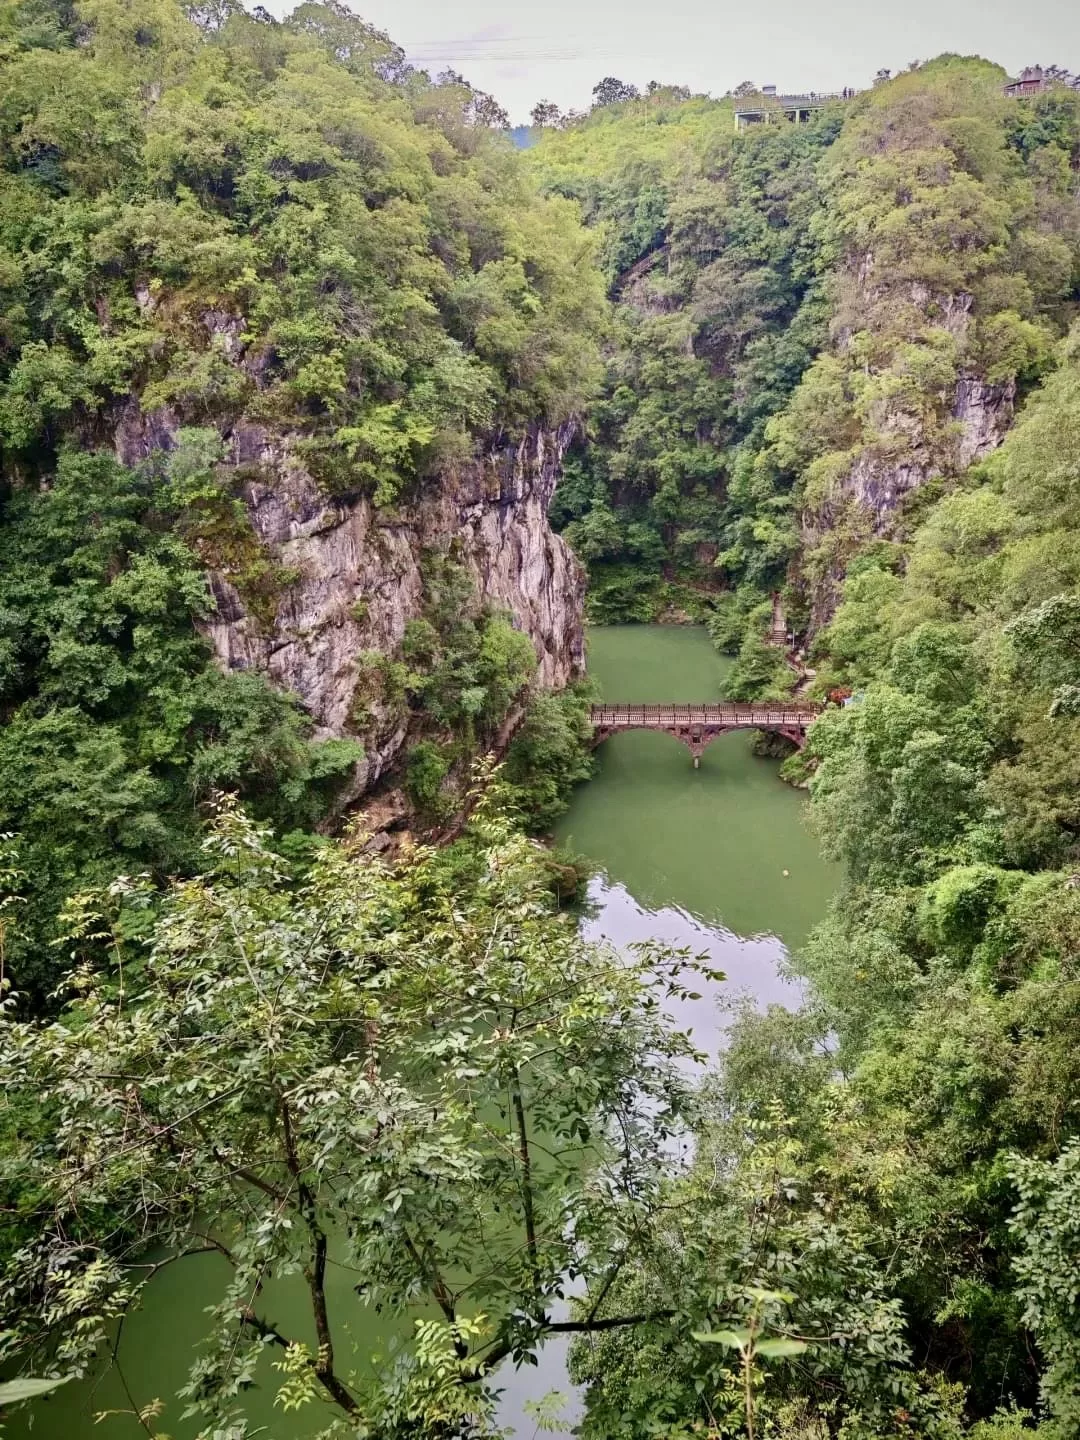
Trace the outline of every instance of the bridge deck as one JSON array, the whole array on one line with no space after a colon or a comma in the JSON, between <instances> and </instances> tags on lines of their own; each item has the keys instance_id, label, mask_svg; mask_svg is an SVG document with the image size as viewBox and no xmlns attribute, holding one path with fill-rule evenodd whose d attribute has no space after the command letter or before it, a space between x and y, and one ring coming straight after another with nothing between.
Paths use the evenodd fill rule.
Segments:
<instances>
[{"instance_id":1,"label":"bridge deck","mask_svg":"<svg viewBox=\"0 0 1080 1440\"><path fill-rule=\"evenodd\" d=\"M591 722L596 729L693 727L756 728L791 728L805 730L820 715L820 708L810 705L717 703L713 704L659 704L655 705L611 704L591 707Z\"/></svg>"}]
</instances>

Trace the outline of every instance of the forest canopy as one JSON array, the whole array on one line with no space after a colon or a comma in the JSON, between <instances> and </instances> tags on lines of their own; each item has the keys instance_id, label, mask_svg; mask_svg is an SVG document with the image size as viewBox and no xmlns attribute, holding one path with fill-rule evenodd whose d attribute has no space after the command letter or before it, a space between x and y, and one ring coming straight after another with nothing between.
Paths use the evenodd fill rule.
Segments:
<instances>
[{"instance_id":1,"label":"forest canopy","mask_svg":"<svg viewBox=\"0 0 1080 1440\"><path fill-rule=\"evenodd\" d=\"M589 439L574 453L552 515L591 568L590 608L596 619L646 619L671 610L713 620L723 649L747 648L735 683L750 691L791 682L755 650L770 613L760 603L782 587L796 628L835 605L834 580L859 548L881 536L897 499L886 476L902 470L910 484L962 473L984 441L975 426L966 438L957 423L977 405L1006 408L1054 365L1054 347L1075 315L1080 228L1075 182L1080 99L1065 85L1022 102L1003 96L1004 71L981 60L946 55L845 102L821 105L806 122L734 127L734 103L661 88L544 135L527 157L546 193L575 197L596 235L617 316L602 399L589 410Z\"/></svg>"},{"instance_id":2,"label":"forest canopy","mask_svg":"<svg viewBox=\"0 0 1080 1440\"><path fill-rule=\"evenodd\" d=\"M604 300L589 241L570 202L540 199L502 131L498 108L451 71L434 80L408 66L400 49L341 4L300 4L284 24L229 0L203 6L172 0L5 0L0 18L0 827L21 837L21 897L34 918L8 957L25 992L44 992L56 971L54 916L73 887L146 867L162 880L195 864L203 807L214 788L229 787L294 845L310 847L376 736L365 716L370 693L431 729L425 781L414 761L415 796L436 819L444 802L434 770L468 769L532 678L537 657L502 615L485 614L461 574L452 601L429 600L425 621L440 632L408 656L375 656L360 670L351 733L314 741L312 716L252 669L221 670L204 638L220 606L208 570L232 588L259 632L268 633L297 576L256 535L245 497L267 480L259 461L276 443L333 499L365 496L380 510L441 493L447 476L502 439L578 416L593 385Z\"/></svg>"},{"instance_id":3,"label":"forest canopy","mask_svg":"<svg viewBox=\"0 0 1080 1440\"><path fill-rule=\"evenodd\" d=\"M499 102L450 70L432 79L341 3L301 3L284 22L229 0L0 0L0 1407L98 1372L159 1274L199 1257L222 1282L179 1392L105 1418L158 1438L175 1422L223 1440L262 1432L255 1408L341 1440L483 1440L496 1434L497 1367L533 1363L544 1340L569 1337L584 1440L1076 1440L1080 1416L1080 93L1059 76L1032 98L1007 97L996 65L948 55L790 122L735 127L735 102L603 78L593 106L515 154ZM226 595L270 641L299 576L253 524L269 450L304 474L302 526L363 505L365 558L383 556L439 507L506 519L529 440L550 450L551 520L589 569L594 620L707 620L736 698L807 697L826 708L782 773L808 789L811 822L845 879L824 920L789 963L804 1003L740 1013L710 1072L667 1011L721 976L681 950L588 945L555 896L576 889L582 867L535 841L589 770L588 685L539 689L540 654L520 615L482 600L460 543L422 550L399 640L347 656L357 675L336 730L253 666L222 665L207 639ZM361 764L405 736L394 784L412 829L391 841L346 818ZM350 1325L373 1313L408 1334L391 1362L351 1353ZM546 491L515 559L552 588ZM562 550L563 605L578 605L581 576ZM296 1326L278 1313L282 1285L303 1298ZM469 467L484 483L466 505L454 485ZM367 599L325 622L360 624Z\"/></svg>"}]
</instances>

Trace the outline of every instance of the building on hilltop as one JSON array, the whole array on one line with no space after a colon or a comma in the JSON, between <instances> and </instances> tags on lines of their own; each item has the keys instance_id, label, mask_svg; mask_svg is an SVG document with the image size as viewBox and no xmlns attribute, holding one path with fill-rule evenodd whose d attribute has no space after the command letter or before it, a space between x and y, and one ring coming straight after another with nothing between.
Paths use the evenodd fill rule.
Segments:
<instances>
[{"instance_id":1,"label":"building on hilltop","mask_svg":"<svg viewBox=\"0 0 1080 1440\"><path fill-rule=\"evenodd\" d=\"M813 113L828 104L852 99L859 92L853 88L845 88L839 92L778 93L776 85L767 85L755 90L749 81L734 92L736 130L744 130L754 125L784 120L796 124L808 123ZM1005 95L1016 98L1047 92L1055 87L1064 86L1080 91L1080 77L1056 65L1045 67L1037 64L1026 68L1014 79L1010 79L1003 88ZM889 70L880 70L875 79L875 85L885 83L890 77Z\"/></svg>"},{"instance_id":2,"label":"building on hilltop","mask_svg":"<svg viewBox=\"0 0 1080 1440\"><path fill-rule=\"evenodd\" d=\"M1056 86L1064 85L1080 91L1080 78L1057 66L1051 66L1045 69L1039 64L1025 68L1017 78L1008 81L1004 88L1004 95L1015 98L1044 92Z\"/></svg>"}]
</instances>

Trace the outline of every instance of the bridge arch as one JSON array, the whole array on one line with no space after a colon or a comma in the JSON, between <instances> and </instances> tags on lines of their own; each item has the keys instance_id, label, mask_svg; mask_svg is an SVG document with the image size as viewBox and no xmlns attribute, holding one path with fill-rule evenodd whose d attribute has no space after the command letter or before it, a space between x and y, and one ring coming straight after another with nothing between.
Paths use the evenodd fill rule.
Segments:
<instances>
[{"instance_id":1,"label":"bridge arch","mask_svg":"<svg viewBox=\"0 0 1080 1440\"><path fill-rule=\"evenodd\" d=\"M650 730L668 734L687 746L697 769L705 748L722 735L735 730L758 730L781 735L800 749L805 744L807 732L820 711L818 706L780 704L748 705L719 703L714 705L603 705L592 707L590 716L597 745L615 734L633 730Z\"/></svg>"}]
</instances>

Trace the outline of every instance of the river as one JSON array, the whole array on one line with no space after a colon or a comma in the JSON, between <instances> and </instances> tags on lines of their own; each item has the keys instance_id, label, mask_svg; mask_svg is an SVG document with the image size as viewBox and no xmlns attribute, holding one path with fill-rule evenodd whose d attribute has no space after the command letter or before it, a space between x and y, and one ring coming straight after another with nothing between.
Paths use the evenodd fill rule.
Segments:
<instances>
[{"instance_id":1,"label":"river","mask_svg":"<svg viewBox=\"0 0 1080 1440\"><path fill-rule=\"evenodd\" d=\"M692 1030L700 1048L713 1055L722 1047L726 1008L741 995L757 1003L798 1003L798 986L781 973L784 957L820 918L838 879L805 825L805 799L777 778L777 763L754 758L750 734L730 734L709 745L696 772L687 748L663 734L639 732L617 736L600 748L595 779L580 789L558 827L557 840L586 856L595 867L581 924L584 935L623 944L654 937L703 953L729 978L675 1015L677 1023ZM159 1395L169 1403L152 1428L188 1440L198 1427L180 1420L176 1394L202 1330L202 1307L214 1300L226 1277L223 1260L204 1254L167 1267L154 1279L142 1310L128 1319L120 1346L127 1394L114 1370L94 1382L69 1386L8 1422L8 1440L145 1440L146 1430L127 1414L93 1425L95 1412L129 1410ZM590 666L607 700L705 702L721 697L726 667L700 627L595 627L590 636ZM526 1417L525 1404L553 1389L567 1390L564 1343L545 1345L539 1367L499 1375L505 1390L498 1417L523 1440L532 1440L536 1426ZM275 1440L305 1440L321 1427L312 1410L299 1417L285 1416L272 1405L273 1374L267 1367L249 1398L248 1413ZM330 1272L331 1307L355 1314L354 1274ZM265 1296L268 1309L284 1322L300 1297L296 1286L286 1281ZM362 1354L391 1339L372 1316L351 1334ZM571 1422L578 1403L571 1395L566 1413Z\"/></svg>"},{"instance_id":2,"label":"river","mask_svg":"<svg viewBox=\"0 0 1080 1440\"><path fill-rule=\"evenodd\" d=\"M778 778L779 763L754 757L752 733L734 732L709 744L696 771L689 750L673 738L656 732L632 732L609 739L598 751L595 777L578 791L555 833L560 844L585 856L596 869L590 881L581 925L585 937L622 946L652 937L703 955L728 978L721 985L695 979L702 1000L672 1008L675 1019L709 1056L720 1051L732 1007L742 1003L798 1005L801 987L782 973L785 957L821 918L840 878L836 867L824 861L805 820L806 798ZM595 626L590 633L589 668L608 702L712 702L724 696L723 679L732 662L717 655L703 627ZM543 1348L540 1367L507 1376L502 1422L513 1425L528 1403L555 1387L566 1392L565 1342L555 1339ZM572 1396L564 1411L571 1421L579 1406ZM535 1428L518 1424L518 1435L532 1440Z\"/></svg>"},{"instance_id":3,"label":"river","mask_svg":"<svg viewBox=\"0 0 1080 1440\"><path fill-rule=\"evenodd\" d=\"M729 977L719 998L730 1002L741 992L761 1003L798 1003L798 988L779 973L786 951L799 945L822 914L838 882L836 868L824 861L805 821L805 797L778 779L778 763L753 757L753 734L735 731L709 745L696 772L687 749L668 735L633 731L607 741L598 752L596 778L578 791L557 829L557 840L587 857L598 869L590 885L585 934L621 945L651 936L701 950ZM732 663L716 654L703 628L615 626L592 630L589 666L607 701L712 701L722 697L724 676ZM714 1054L722 1025L713 994L681 1018L693 1027L700 1047Z\"/></svg>"}]
</instances>

